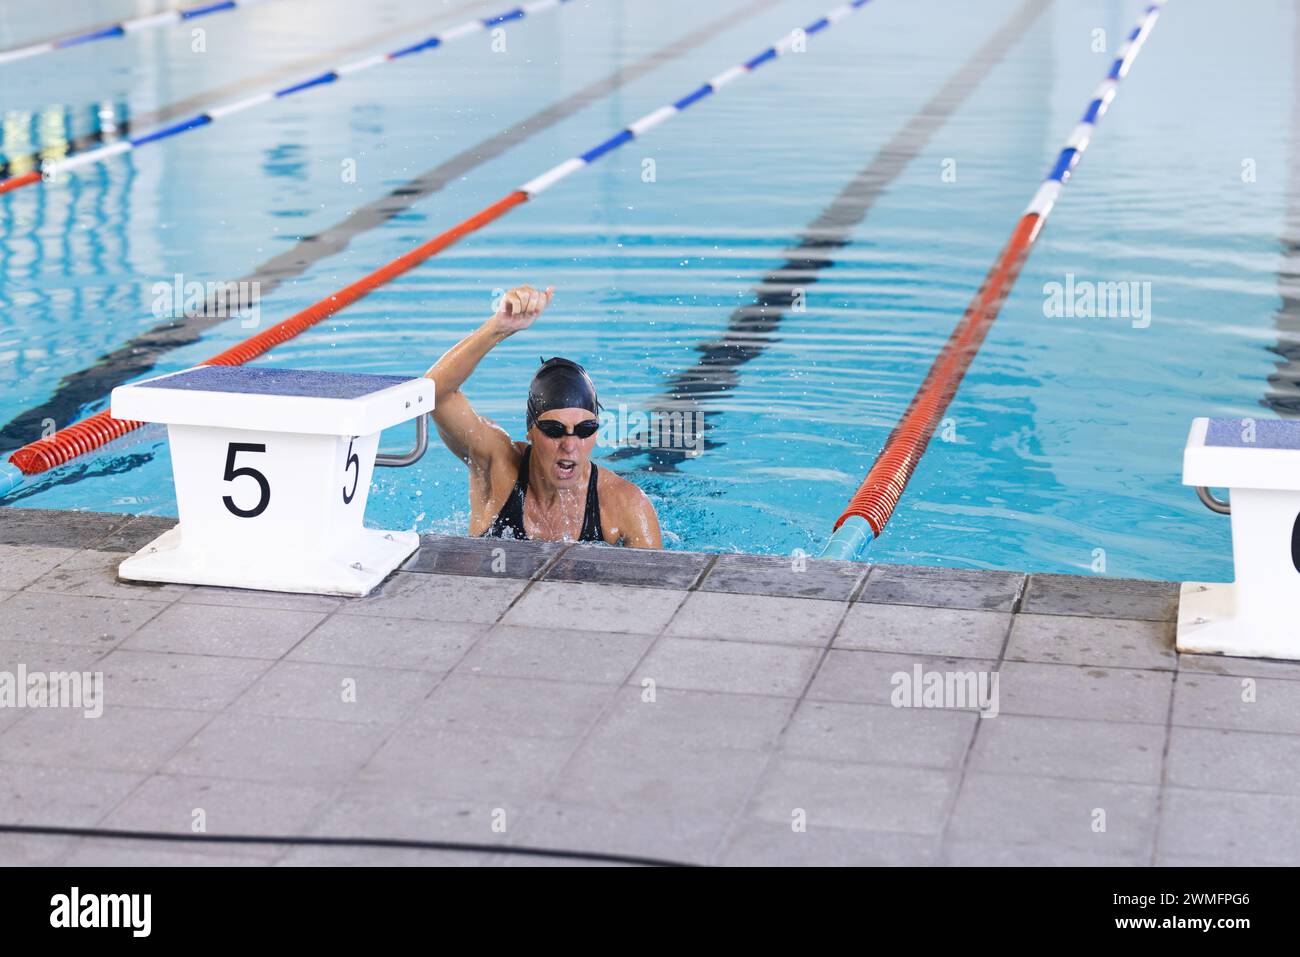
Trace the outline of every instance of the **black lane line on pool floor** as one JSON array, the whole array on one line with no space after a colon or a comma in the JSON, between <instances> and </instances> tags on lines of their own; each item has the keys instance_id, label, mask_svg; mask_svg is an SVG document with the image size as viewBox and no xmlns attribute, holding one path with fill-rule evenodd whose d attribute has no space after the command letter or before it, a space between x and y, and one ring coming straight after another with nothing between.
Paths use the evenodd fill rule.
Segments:
<instances>
[{"instance_id":1,"label":"black lane line on pool floor","mask_svg":"<svg viewBox=\"0 0 1300 957\"><path fill-rule=\"evenodd\" d=\"M1300 9L1294 13L1293 52L1294 87L1290 120L1290 155L1292 162L1288 164L1287 203L1280 242L1283 255L1278 271L1278 291L1282 302L1273 319L1279 340L1268 349L1280 357L1275 370L1268 377L1269 388L1259 403L1284 419L1300 417L1300 171L1294 158L1300 147Z\"/></svg>"},{"instance_id":2,"label":"black lane line on pool floor","mask_svg":"<svg viewBox=\"0 0 1300 957\"><path fill-rule=\"evenodd\" d=\"M648 404L653 412L682 415L681 423L701 422L701 400L734 390L739 381L736 369L763 354L792 305L797 290L818 280L822 271L835 265L834 251L851 244L851 232L916 156L927 146L935 133L962 105L1048 6L1052 0L1027 0L1002 27L945 83L803 231L797 244L784 251L785 263L765 275L752 292L752 303L733 310L721 339L703 342L694 347L701 355L693 366L673 376L666 390ZM692 449L700 448L697 435L687 434L679 448L621 448L608 457L615 459L648 456L647 472L672 472ZM716 448L721 444L704 438L704 448ZM712 427L708 417L703 417L705 431Z\"/></svg>"},{"instance_id":3,"label":"black lane line on pool floor","mask_svg":"<svg viewBox=\"0 0 1300 957\"><path fill-rule=\"evenodd\" d=\"M300 239L292 248L267 260L236 282L258 282L263 297L287 280L302 275L319 260L343 251L356 236L382 225L460 177L662 65L684 56L727 29L779 4L785 0L756 0L708 23L664 47L589 84L522 121L478 143L366 205L353 210L343 220L317 234ZM8 452L41 435L43 421L48 418L63 426L77 419L84 405L106 398L114 387L149 373L168 351L197 342L206 330L229 320L225 317L204 315L163 322L104 356L93 365L66 376L49 400L18 415L0 430L0 451ZM221 311L205 306L204 313Z\"/></svg>"}]
</instances>

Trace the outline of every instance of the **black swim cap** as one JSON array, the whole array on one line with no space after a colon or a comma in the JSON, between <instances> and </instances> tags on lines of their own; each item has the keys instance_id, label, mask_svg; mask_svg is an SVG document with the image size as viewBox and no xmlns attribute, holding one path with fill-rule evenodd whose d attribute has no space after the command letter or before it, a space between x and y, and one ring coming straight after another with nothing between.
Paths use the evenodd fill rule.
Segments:
<instances>
[{"instance_id":1,"label":"black swim cap","mask_svg":"<svg viewBox=\"0 0 1300 957\"><path fill-rule=\"evenodd\" d=\"M584 408L595 414L600 408L595 387L582 365L562 357L554 357L548 360L542 360L542 364L530 383L527 407L527 427L531 428L541 414L554 409L569 408Z\"/></svg>"}]
</instances>

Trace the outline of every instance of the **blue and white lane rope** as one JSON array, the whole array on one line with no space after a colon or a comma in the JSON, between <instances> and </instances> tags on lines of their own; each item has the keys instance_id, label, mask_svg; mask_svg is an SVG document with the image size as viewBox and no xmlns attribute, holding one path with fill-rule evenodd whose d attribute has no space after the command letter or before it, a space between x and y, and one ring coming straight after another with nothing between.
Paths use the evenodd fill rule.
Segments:
<instances>
[{"instance_id":1,"label":"blue and white lane rope","mask_svg":"<svg viewBox=\"0 0 1300 957\"><path fill-rule=\"evenodd\" d=\"M441 46L462 38L563 5L571 0L534 0L494 16L474 19L391 52L362 58L278 89L265 91L217 107L134 137L45 164L38 170L21 177L0 181L1 193L128 152L147 144L157 142L206 125L263 104L337 81L347 76Z\"/></svg>"},{"instance_id":2,"label":"blue and white lane rope","mask_svg":"<svg viewBox=\"0 0 1300 957\"><path fill-rule=\"evenodd\" d=\"M1150 33L1166 0L1151 0L1139 21L1119 49L1105 80L1098 86L1082 118L1070 135L1051 170L1024 212L1039 215L1039 229L1050 213L1061 190L1086 150L1098 122L1108 109L1116 94L1119 83L1126 75Z\"/></svg>"},{"instance_id":3,"label":"blue and white lane rope","mask_svg":"<svg viewBox=\"0 0 1300 957\"><path fill-rule=\"evenodd\" d=\"M654 111L588 151L560 164L467 218L360 279L264 331L207 360L204 364L235 365L245 363L305 331L504 215L572 173L644 133L763 64L796 47L805 38L845 18L870 0L854 0L840 5L806 27L797 28L748 61L721 74L670 105ZM142 423L114 419L107 409L15 451L0 470L0 498L24 485L31 476L42 474L130 432Z\"/></svg>"},{"instance_id":4,"label":"blue and white lane rope","mask_svg":"<svg viewBox=\"0 0 1300 957\"><path fill-rule=\"evenodd\" d=\"M115 38L157 27L200 18L211 14L266 2L266 0L222 0L181 9L169 10L128 19L83 33L0 52L0 64L28 58L57 50L83 45L105 39Z\"/></svg>"},{"instance_id":5,"label":"blue and white lane rope","mask_svg":"<svg viewBox=\"0 0 1300 957\"><path fill-rule=\"evenodd\" d=\"M1023 212L1011 236L963 316L935 360L901 419L892 431L867 476L841 516L820 558L859 560L892 515L933 434L1016 279L1060 193L1089 144L1093 131L1113 100L1120 80L1126 75L1156 21L1165 0L1153 0L1119 49L1105 80L1098 87L1081 120L1070 135L1047 176Z\"/></svg>"},{"instance_id":6,"label":"blue and white lane rope","mask_svg":"<svg viewBox=\"0 0 1300 957\"><path fill-rule=\"evenodd\" d=\"M803 28L797 28L752 58L721 73L672 103L661 107L632 122L624 129L588 150L557 165L519 187L519 191L533 197L609 152L640 136L696 103L719 91L729 83L786 53L807 38L839 22L866 4L870 0L849 0Z\"/></svg>"}]
</instances>

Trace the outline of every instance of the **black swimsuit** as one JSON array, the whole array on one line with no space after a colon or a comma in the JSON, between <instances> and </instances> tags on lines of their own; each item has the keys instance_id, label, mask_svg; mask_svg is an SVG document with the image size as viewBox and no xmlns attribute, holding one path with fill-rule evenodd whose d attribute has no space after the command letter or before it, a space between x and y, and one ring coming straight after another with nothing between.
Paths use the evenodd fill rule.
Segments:
<instances>
[{"instance_id":1,"label":"black swimsuit","mask_svg":"<svg viewBox=\"0 0 1300 957\"><path fill-rule=\"evenodd\" d=\"M531 445L523 451L517 479L511 492L490 527L481 537L528 539L524 526L524 503L528 485L529 465ZM592 462L582 527L578 540L588 542L603 542L598 495L597 466Z\"/></svg>"}]
</instances>

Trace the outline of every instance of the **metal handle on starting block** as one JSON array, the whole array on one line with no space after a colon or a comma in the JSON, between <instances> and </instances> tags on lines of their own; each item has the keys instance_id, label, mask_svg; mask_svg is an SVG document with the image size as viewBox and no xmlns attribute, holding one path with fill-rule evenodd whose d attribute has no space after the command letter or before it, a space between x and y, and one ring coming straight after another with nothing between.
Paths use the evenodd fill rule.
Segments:
<instances>
[{"instance_id":1,"label":"metal handle on starting block","mask_svg":"<svg viewBox=\"0 0 1300 957\"><path fill-rule=\"evenodd\" d=\"M415 419L416 429L416 446L409 452L398 455L377 454L375 460L375 466L396 467L404 467L412 465L424 455L428 447L428 414L421 414Z\"/></svg>"},{"instance_id":2,"label":"metal handle on starting block","mask_svg":"<svg viewBox=\"0 0 1300 957\"><path fill-rule=\"evenodd\" d=\"M435 402L429 379L260 367L211 365L197 367L114 389L111 408L131 420L166 423L180 523L122 562L117 573L122 579L351 596L366 595L419 547L417 533L366 527L363 519L376 464L395 466L414 464L428 448L427 416ZM383 431L415 418L418 442L412 452L394 456L376 456Z\"/></svg>"},{"instance_id":3,"label":"metal handle on starting block","mask_svg":"<svg viewBox=\"0 0 1300 957\"><path fill-rule=\"evenodd\" d=\"M1200 501L1210 510L1220 514L1231 514L1230 502L1216 498L1208 488L1204 486L1197 486L1195 490Z\"/></svg>"},{"instance_id":4,"label":"metal handle on starting block","mask_svg":"<svg viewBox=\"0 0 1300 957\"><path fill-rule=\"evenodd\" d=\"M1175 645L1178 652L1292 660L1300 660L1300 633L1294 624L1300 615L1300 422L1278 419L1201 417L1192 422L1184 452L1182 481L1195 489L1201 502L1217 513L1231 516L1232 581L1183 582L1180 588ZM1216 491L1227 489L1227 500Z\"/></svg>"}]
</instances>

